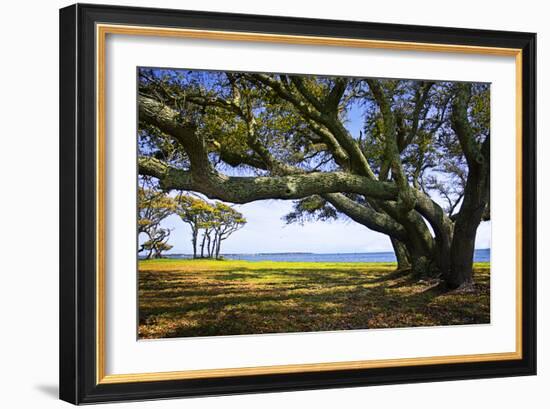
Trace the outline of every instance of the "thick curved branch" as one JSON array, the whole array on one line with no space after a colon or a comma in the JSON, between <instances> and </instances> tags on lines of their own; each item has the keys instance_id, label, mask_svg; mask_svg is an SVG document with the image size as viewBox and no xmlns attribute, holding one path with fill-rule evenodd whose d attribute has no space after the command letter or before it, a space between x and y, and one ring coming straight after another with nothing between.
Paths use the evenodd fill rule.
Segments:
<instances>
[{"instance_id":1,"label":"thick curved branch","mask_svg":"<svg viewBox=\"0 0 550 409\"><path fill-rule=\"evenodd\" d=\"M285 176L231 177L212 172L207 173L187 171L175 168L155 158L143 157L138 160L139 174L152 176L158 178L163 189L168 190L192 190L200 192L211 198L234 203L246 203L258 200L273 199L298 199L316 194L344 192L355 193L384 200L391 200L396 198L397 190L394 184L369 180L364 177L341 172L321 173L313 173Z\"/></svg>"},{"instance_id":2,"label":"thick curved branch","mask_svg":"<svg viewBox=\"0 0 550 409\"><path fill-rule=\"evenodd\" d=\"M450 241L452 235L453 223L451 219L439 205L432 199L424 193L413 188L413 193L415 194L416 202L415 208L430 224L434 230L435 234L439 237L445 238Z\"/></svg>"},{"instance_id":3,"label":"thick curved branch","mask_svg":"<svg viewBox=\"0 0 550 409\"><path fill-rule=\"evenodd\" d=\"M139 116L140 120L155 126L165 133L173 137L184 149L188 155L193 171L204 172L210 172L212 168L208 158L208 150L203 140L198 135L196 131L196 124L189 122L184 122L180 113L166 105L152 98L141 95L139 97Z\"/></svg>"},{"instance_id":4,"label":"thick curved branch","mask_svg":"<svg viewBox=\"0 0 550 409\"><path fill-rule=\"evenodd\" d=\"M243 115L243 112L240 106L233 101L218 97L205 96L199 94L195 95L184 95L186 101L204 107L209 106L221 108L234 113L238 115Z\"/></svg>"},{"instance_id":5,"label":"thick curved branch","mask_svg":"<svg viewBox=\"0 0 550 409\"><path fill-rule=\"evenodd\" d=\"M348 79L341 77L339 77L334 80L334 84L332 88L326 98L324 102L324 109L328 111L336 111L344 93L349 83Z\"/></svg>"},{"instance_id":6,"label":"thick curved branch","mask_svg":"<svg viewBox=\"0 0 550 409\"><path fill-rule=\"evenodd\" d=\"M300 93L310 104L314 106L314 108L320 112L322 112L324 107L320 100L308 90L304 82L304 78L301 76L290 76L289 78L296 88Z\"/></svg>"},{"instance_id":7,"label":"thick curved branch","mask_svg":"<svg viewBox=\"0 0 550 409\"><path fill-rule=\"evenodd\" d=\"M400 240L407 240L407 232L400 224L386 214L378 212L367 206L362 205L340 193L328 193L321 196L334 206L339 212L343 213L355 221L375 231L389 235Z\"/></svg>"},{"instance_id":8,"label":"thick curved branch","mask_svg":"<svg viewBox=\"0 0 550 409\"><path fill-rule=\"evenodd\" d=\"M197 136L192 125L181 123L178 113L165 105L151 98L140 96L139 107L140 117L158 127L166 133L173 136L185 149L191 161L191 172L174 168L155 158L139 158L139 170L141 174L153 176L159 179L163 189L193 190L199 191L210 197L235 203L246 203L251 201L267 199L297 199L316 194L342 192L356 193L383 199L395 198L396 190L392 184L373 181L360 176L341 172L327 173L316 173L279 177L229 177L216 173L208 161L208 153L204 144Z\"/></svg>"},{"instance_id":9,"label":"thick curved branch","mask_svg":"<svg viewBox=\"0 0 550 409\"><path fill-rule=\"evenodd\" d=\"M349 157L347 153L341 146L332 133L327 130L326 128L311 120L306 119L307 124L310 129L317 135L318 135L327 146L332 154L336 163L338 163L342 168L346 170L350 168L350 163Z\"/></svg>"}]
</instances>

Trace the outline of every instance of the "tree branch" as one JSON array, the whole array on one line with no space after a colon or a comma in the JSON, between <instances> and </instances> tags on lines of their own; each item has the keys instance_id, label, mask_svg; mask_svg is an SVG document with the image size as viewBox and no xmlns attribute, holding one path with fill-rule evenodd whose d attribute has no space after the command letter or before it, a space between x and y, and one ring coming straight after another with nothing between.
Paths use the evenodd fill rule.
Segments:
<instances>
[{"instance_id":1,"label":"tree branch","mask_svg":"<svg viewBox=\"0 0 550 409\"><path fill-rule=\"evenodd\" d=\"M324 110L331 112L332 111L337 111L341 99L349 83L348 79L341 77L339 77L334 80L334 85L327 96L324 102Z\"/></svg>"},{"instance_id":2,"label":"tree branch","mask_svg":"<svg viewBox=\"0 0 550 409\"><path fill-rule=\"evenodd\" d=\"M394 115L391 108L389 99L384 90L379 80L367 79L367 83L381 112L384 127L383 131L385 146L385 161L391 166L392 174L400 190L398 205L405 210L410 210L414 208L414 196L410 192L410 188L407 177L403 168L397 144L396 123ZM386 176L381 172L381 177L383 181ZM382 168L387 168L387 164Z\"/></svg>"},{"instance_id":3,"label":"tree branch","mask_svg":"<svg viewBox=\"0 0 550 409\"><path fill-rule=\"evenodd\" d=\"M339 212L343 213L355 221L375 231L386 234L398 239L403 240L407 240L407 234L404 228L393 219L386 214L378 212L371 208L360 204L340 193L330 193L322 195L325 200L333 205Z\"/></svg>"},{"instance_id":4,"label":"tree branch","mask_svg":"<svg viewBox=\"0 0 550 409\"><path fill-rule=\"evenodd\" d=\"M166 190L187 190L198 191L211 198L234 203L246 203L258 200L273 199L298 199L316 194L343 192L354 193L385 200L395 199L398 191L393 183L373 181L360 176L341 172L324 173L320 172L285 176L230 177L213 172L203 173L174 168L156 158L142 157L138 159L139 174L152 176L159 179L161 187Z\"/></svg>"},{"instance_id":5,"label":"tree branch","mask_svg":"<svg viewBox=\"0 0 550 409\"><path fill-rule=\"evenodd\" d=\"M462 83L456 85L456 94L452 104L451 125L459 141L467 161L470 171L475 167L479 167L485 161L485 157L480 150L474 136L468 117L468 105L471 95L471 84Z\"/></svg>"},{"instance_id":6,"label":"tree branch","mask_svg":"<svg viewBox=\"0 0 550 409\"><path fill-rule=\"evenodd\" d=\"M304 82L304 78L301 76L290 76L289 78L296 88L300 93L317 111L322 112L324 107L320 100L308 90Z\"/></svg>"},{"instance_id":7,"label":"tree branch","mask_svg":"<svg viewBox=\"0 0 550 409\"><path fill-rule=\"evenodd\" d=\"M418 131L419 122L421 113L425 105L429 95L430 90L435 83L433 82L422 82L419 86L416 92L415 97L415 105L412 118L412 125L404 144L402 148L400 146L400 151L402 151L410 144L411 144Z\"/></svg>"},{"instance_id":8,"label":"tree branch","mask_svg":"<svg viewBox=\"0 0 550 409\"><path fill-rule=\"evenodd\" d=\"M304 118L317 123L323 126L332 134L339 144L346 152L350 160L353 169L360 174L375 180L375 176L372 171L368 162L360 148L356 142L351 136L336 115L331 115L320 112L305 101L288 90L283 83L266 74L250 74L253 81L259 82L271 88L278 96L291 103Z\"/></svg>"}]
</instances>

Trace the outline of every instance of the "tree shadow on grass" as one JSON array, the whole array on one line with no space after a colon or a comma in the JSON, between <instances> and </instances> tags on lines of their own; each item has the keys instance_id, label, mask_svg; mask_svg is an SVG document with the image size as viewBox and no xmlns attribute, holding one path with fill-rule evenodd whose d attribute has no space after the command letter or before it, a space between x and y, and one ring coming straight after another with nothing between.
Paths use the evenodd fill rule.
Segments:
<instances>
[{"instance_id":1,"label":"tree shadow on grass","mask_svg":"<svg viewBox=\"0 0 550 409\"><path fill-rule=\"evenodd\" d=\"M140 274L140 337L149 338L279 333L377 328L389 328L458 324L485 323L489 321L489 307L488 292L466 296L445 295L440 288L431 288L426 284L419 285L416 279L405 272L377 273L346 269L323 271L310 269L283 271L269 268L269 272L216 271L195 273L180 274L171 272L148 272Z\"/></svg>"}]
</instances>

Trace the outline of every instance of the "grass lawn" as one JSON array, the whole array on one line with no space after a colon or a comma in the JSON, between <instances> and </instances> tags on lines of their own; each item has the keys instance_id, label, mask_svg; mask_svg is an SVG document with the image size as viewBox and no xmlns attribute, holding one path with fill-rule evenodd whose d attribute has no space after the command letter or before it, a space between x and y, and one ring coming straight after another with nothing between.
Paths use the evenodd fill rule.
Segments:
<instances>
[{"instance_id":1,"label":"grass lawn","mask_svg":"<svg viewBox=\"0 0 550 409\"><path fill-rule=\"evenodd\" d=\"M392 263L265 262L163 259L139 261L139 338L154 338L318 331L490 323L489 263L475 263L475 286L467 291L445 292L431 282L422 281L395 270L396 266Z\"/></svg>"}]
</instances>

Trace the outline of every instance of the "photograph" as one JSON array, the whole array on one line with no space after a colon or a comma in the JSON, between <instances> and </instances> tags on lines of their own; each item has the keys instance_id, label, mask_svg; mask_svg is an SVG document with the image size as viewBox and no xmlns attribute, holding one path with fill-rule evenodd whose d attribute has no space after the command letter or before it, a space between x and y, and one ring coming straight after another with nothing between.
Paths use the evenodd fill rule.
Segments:
<instances>
[{"instance_id":1,"label":"photograph","mask_svg":"<svg viewBox=\"0 0 550 409\"><path fill-rule=\"evenodd\" d=\"M491 324L491 232L490 183L491 83L423 79L369 78L287 73L220 71L179 68L137 67L137 191L138 339L146 339L289 333Z\"/></svg>"}]
</instances>

